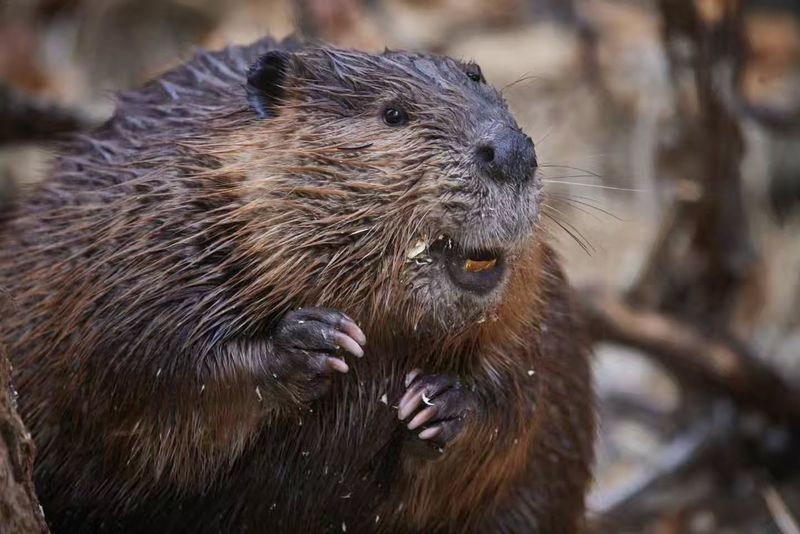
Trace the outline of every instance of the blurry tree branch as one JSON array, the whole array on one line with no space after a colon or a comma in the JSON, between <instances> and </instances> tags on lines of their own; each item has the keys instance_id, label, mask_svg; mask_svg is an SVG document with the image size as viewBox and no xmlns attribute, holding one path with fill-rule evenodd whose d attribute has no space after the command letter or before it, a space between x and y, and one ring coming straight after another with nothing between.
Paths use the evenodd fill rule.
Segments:
<instances>
[{"instance_id":1,"label":"blurry tree branch","mask_svg":"<svg viewBox=\"0 0 800 534\"><path fill-rule=\"evenodd\" d=\"M657 513L646 501L643 497L656 492L663 487L677 482L694 468L705 463L734 436L734 421L723 410L710 424L705 421L697 423L675 438L666 447L662 454L653 460L651 465L638 469L631 482L618 490L599 494L589 503L591 509L602 515L603 532L614 532L620 530L620 525L636 523L651 517Z\"/></svg>"},{"instance_id":2,"label":"blurry tree branch","mask_svg":"<svg viewBox=\"0 0 800 534\"><path fill-rule=\"evenodd\" d=\"M621 300L597 291L587 290L581 293L581 304L594 340L617 343L643 351L674 375L684 385L709 388L730 397L740 406L757 409L776 420L800 425L800 390L790 384L742 344L701 333L695 326L654 311L635 309Z\"/></svg>"},{"instance_id":3,"label":"blurry tree branch","mask_svg":"<svg viewBox=\"0 0 800 534\"><path fill-rule=\"evenodd\" d=\"M51 139L55 136L72 131L84 129L91 125L91 121L80 113L36 98L0 83L0 144L16 142L39 141Z\"/></svg>"},{"instance_id":4,"label":"blurry tree branch","mask_svg":"<svg viewBox=\"0 0 800 534\"><path fill-rule=\"evenodd\" d=\"M694 112L686 113L684 131L700 133L685 135L682 150L693 151L701 156L695 175L680 178L695 183L699 194L694 198L676 198L674 206L666 215L648 262L628 294L628 299L637 304L668 312L672 315L703 324L711 331L724 334L732 329L742 335L747 329L738 322L752 304L752 290L758 287L759 258L750 234L747 214L744 208L740 168L744 153L744 144L738 117L725 96L730 94L733 81L728 69L740 50L739 35L740 15L737 2L718 0L718 9L707 12L697 9L697 3L686 0L660 0L660 10L664 21L663 40L670 60L676 96L682 94L680 87L683 82L693 86L692 97L696 102ZM691 45L689 58L679 52L687 41Z\"/></svg>"},{"instance_id":5,"label":"blurry tree branch","mask_svg":"<svg viewBox=\"0 0 800 534\"><path fill-rule=\"evenodd\" d=\"M714 427L713 397L720 394L731 400L735 409L756 410L774 422L791 429L800 428L800 389L778 373L741 340L749 338L762 301L763 271L757 245L752 238L744 202L741 169L745 146L741 125L742 107L736 103L736 71L745 48L742 38L743 1L737 0L657 0L662 24L662 41L668 60L680 125L679 140L671 153L662 149L658 162L667 164L674 153L693 156L690 167L678 167L673 196L665 200L667 209L639 276L624 295L616 296L588 288L577 295L595 342L606 341L637 349L670 373L690 398L709 400L697 433L690 430L653 461L653 469L640 474L615 494L605 494L596 509L625 524L641 523L648 510L648 497L658 488L669 484L681 488L675 472L685 472L706 462L698 460L708 458L736 439L738 429L727 424L727 438L720 439L702 429Z\"/></svg>"}]
</instances>

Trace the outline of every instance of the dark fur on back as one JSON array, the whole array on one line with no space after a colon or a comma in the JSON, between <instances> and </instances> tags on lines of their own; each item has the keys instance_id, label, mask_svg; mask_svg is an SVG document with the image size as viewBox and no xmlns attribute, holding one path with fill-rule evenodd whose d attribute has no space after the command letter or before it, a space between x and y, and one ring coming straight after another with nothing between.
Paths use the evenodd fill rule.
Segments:
<instances>
[{"instance_id":1,"label":"dark fur on back","mask_svg":"<svg viewBox=\"0 0 800 534\"><path fill-rule=\"evenodd\" d=\"M330 529L351 532L574 532L581 525L594 430L587 343L575 321L566 282L537 222L538 188L513 184L492 185L469 179L473 171L465 155L489 118L516 126L496 91L461 76L463 65L447 58L396 52L378 55L265 41L198 56L140 89L119 95L118 112L100 131L65 142L50 177L4 221L0 238L0 286L7 287L18 312L0 319L0 334L10 345L22 411L40 449L36 472L40 496L54 531L313 532ZM311 406L282 401L293 393L260 373L259 346L286 312L301 305L338 309L357 320L368 336L367 356ZM461 437L434 462L406 453L407 438L391 405L403 394L405 374L414 368L459 376L470 385L482 406ZM444 231L466 248L505 246L513 267L500 292L480 297L450 290L424 263L409 262L407 252L418 239L431 240ZM249 106L244 76L260 55L275 49L293 51L273 110ZM414 119L407 128L389 130L373 117L388 102L400 102Z\"/></svg>"}]
</instances>

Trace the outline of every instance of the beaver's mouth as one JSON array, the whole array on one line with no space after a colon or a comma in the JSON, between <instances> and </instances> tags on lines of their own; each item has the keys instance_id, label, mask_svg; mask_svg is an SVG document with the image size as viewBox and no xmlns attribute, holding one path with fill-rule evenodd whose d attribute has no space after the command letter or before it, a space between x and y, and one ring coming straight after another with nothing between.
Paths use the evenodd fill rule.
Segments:
<instances>
[{"instance_id":1,"label":"beaver's mouth","mask_svg":"<svg viewBox=\"0 0 800 534\"><path fill-rule=\"evenodd\" d=\"M465 249L461 247L451 239L443 236L434 242L430 248L431 256L443 262L446 271L453 284L462 289L479 294L485 294L491 292L502 282L505 271L504 255L502 250L496 249Z\"/></svg>"},{"instance_id":2,"label":"beaver's mouth","mask_svg":"<svg viewBox=\"0 0 800 534\"><path fill-rule=\"evenodd\" d=\"M478 250L458 253L454 250L452 254L446 254L446 270L455 285L469 291L481 294L488 293L497 287L502 280L505 269L502 255L499 251L491 250Z\"/></svg>"}]
</instances>

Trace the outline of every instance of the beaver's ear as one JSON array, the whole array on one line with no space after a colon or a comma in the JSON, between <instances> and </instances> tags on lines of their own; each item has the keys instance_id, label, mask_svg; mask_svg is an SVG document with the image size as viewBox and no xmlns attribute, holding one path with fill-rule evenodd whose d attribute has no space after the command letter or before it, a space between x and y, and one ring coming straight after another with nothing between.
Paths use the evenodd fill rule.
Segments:
<instances>
[{"instance_id":1,"label":"beaver's ear","mask_svg":"<svg viewBox=\"0 0 800 534\"><path fill-rule=\"evenodd\" d=\"M282 101L286 90L285 83L291 57L290 53L283 51L270 51L260 57L248 70L246 86L247 98L251 106L261 118L267 118L275 115L278 107Z\"/></svg>"}]
</instances>

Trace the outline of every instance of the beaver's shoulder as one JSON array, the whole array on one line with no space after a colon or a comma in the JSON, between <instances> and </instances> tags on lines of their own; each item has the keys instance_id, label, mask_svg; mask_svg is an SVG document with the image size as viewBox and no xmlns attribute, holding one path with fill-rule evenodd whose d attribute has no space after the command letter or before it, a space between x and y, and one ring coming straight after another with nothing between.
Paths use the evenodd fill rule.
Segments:
<instances>
[{"instance_id":1,"label":"beaver's shoulder","mask_svg":"<svg viewBox=\"0 0 800 534\"><path fill-rule=\"evenodd\" d=\"M54 147L59 155L50 178L73 190L94 189L99 185L122 183L160 167L162 172L170 172L162 167L187 159L198 160L196 153L188 153L184 141L192 141L212 135L214 123L226 122L233 125L246 109L244 85L248 68L259 56L273 50L295 50L303 46L292 37L281 41L267 37L246 46L230 46L218 51L197 51L190 60L160 75L139 88L120 92L115 95L115 111L108 121L94 131L81 133L66 138Z\"/></svg>"}]
</instances>

